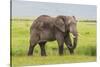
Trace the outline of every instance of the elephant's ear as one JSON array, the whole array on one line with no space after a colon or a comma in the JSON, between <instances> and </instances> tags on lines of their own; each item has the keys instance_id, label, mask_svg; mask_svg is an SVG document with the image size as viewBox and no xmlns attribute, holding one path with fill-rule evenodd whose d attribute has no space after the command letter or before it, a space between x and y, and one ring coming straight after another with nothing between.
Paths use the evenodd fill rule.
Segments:
<instances>
[{"instance_id":1,"label":"elephant's ear","mask_svg":"<svg viewBox=\"0 0 100 67\"><path fill-rule=\"evenodd\" d=\"M63 17L59 16L56 18L55 25L60 31L65 32L65 19L64 21Z\"/></svg>"},{"instance_id":2,"label":"elephant's ear","mask_svg":"<svg viewBox=\"0 0 100 67\"><path fill-rule=\"evenodd\" d=\"M75 16L72 16L77 23L78 21Z\"/></svg>"}]
</instances>

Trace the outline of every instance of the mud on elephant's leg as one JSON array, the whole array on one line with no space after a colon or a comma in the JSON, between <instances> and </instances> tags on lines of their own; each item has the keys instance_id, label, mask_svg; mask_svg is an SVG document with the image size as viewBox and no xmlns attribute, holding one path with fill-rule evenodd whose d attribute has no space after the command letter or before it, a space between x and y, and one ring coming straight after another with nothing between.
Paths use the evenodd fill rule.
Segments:
<instances>
[{"instance_id":1,"label":"mud on elephant's leg","mask_svg":"<svg viewBox=\"0 0 100 67\"><path fill-rule=\"evenodd\" d=\"M74 54L74 48L73 50L72 46L73 48L71 40L69 33L67 36L66 35L64 39L66 46L67 46L70 53L70 54Z\"/></svg>"},{"instance_id":2,"label":"mud on elephant's leg","mask_svg":"<svg viewBox=\"0 0 100 67\"><path fill-rule=\"evenodd\" d=\"M36 45L37 44L31 41L30 42L29 51L28 52L28 56L31 56L33 54L34 48Z\"/></svg>"},{"instance_id":3,"label":"mud on elephant's leg","mask_svg":"<svg viewBox=\"0 0 100 67\"><path fill-rule=\"evenodd\" d=\"M41 56L46 56L45 46L46 42L41 42L39 43L41 51Z\"/></svg>"}]
</instances>

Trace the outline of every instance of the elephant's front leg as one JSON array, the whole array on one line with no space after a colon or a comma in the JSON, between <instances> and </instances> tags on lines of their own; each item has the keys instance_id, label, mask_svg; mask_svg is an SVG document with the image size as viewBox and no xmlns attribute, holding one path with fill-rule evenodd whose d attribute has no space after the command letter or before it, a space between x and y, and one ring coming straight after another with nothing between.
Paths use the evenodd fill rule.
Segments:
<instances>
[{"instance_id":1,"label":"elephant's front leg","mask_svg":"<svg viewBox=\"0 0 100 67\"><path fill-rule=\"evenodd\" d=\"M64 50L63 45L64 44L60 45L59 46L59 55L63 55L63 48Z\"/></svg>"},{"instance_id":2,"label":"elephant's front leg","mask_svg":"<svg viewBox=\"0 0 100 67\"><path fill-rule=\"evenodd\" d=\"M59 33L60 34L56 34L56 38L58 43L59 49L59 55L63 55L64 43L64 39L63 34Z\"/></svg>"},{"instance_id":3,"label":"elephant's front leg","mask_svg":"<svg viewBox=\"0 0 100 67\"><path fill-rule=\"evenodd\" d=\"M73 47L72 44L71 39L69 33L64 37L64 39L65 43L68 48L70 52L70 54L74 54L74 51L72 47Z\"/></svg>"},{"instance_id":4,"label":"elephant's front leg","mask_svg":"<svg viewBox=\"0 0 100 67\"><path fill-rule=\"evenodd\" d=\"M46 42L41 42L39 43L41 51L41 56L46 56L45 46Z\"/></svg>"}]
</instances>

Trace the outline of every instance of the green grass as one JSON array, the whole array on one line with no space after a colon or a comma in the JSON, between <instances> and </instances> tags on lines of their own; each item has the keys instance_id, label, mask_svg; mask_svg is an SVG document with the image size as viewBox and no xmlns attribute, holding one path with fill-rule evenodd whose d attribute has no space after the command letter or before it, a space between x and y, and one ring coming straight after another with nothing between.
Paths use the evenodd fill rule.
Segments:
<instances>
[{"instance_id":1,"label":"green grass","mask_svg":"<svg viewBox=\"0 0 100 67\"><path fill-rule=\"evenodd\" d=\"M86 56L72 55L68 55L64 56L49 56L45 57L35 56L14 56L12 57L13 61L12 62L13 66L19 66L32 65L37 65L50 64L59 64L64 63L62 64L69 63L75 63L88 62L93 62L97 59L93 56ZM23 62L23 60L24 60L24 61Z\"/></svg>"},{"instance_id":2,"label":"green grass","mask_svg":"<svg viewBox=\"0 0 100 67\"><path fill-rule=\"evenodd\" d=\"M48 56L46 57L41 57L40 54L40 49L38 45L35 47L34 56L28 57L30 56L27 56L28 49L29 45L29 32L30 26L32 23L32 21L26 21L12 20L12 25L11 30L12 28L11 34L12 32L11 41L12 39L11 44L11 51L12 49L11 54L12 58L11 62L12 60L12 65L15 66L30 65L45 64L65 63L69 63L84 62L89 62L89 61L91 62L96 61L96 23L90 22L80 22L77 24L78 34L79 32L78 43L76 50L75 48L75 53L74 55L70 55L68 50L66 49L64 49L64 54L63 56L59 56L58 51L58 46L56 41L50 42L49 41L46 45L46 52ZM65 48L67 47L64 44ZM54 47L55 49L55 50L53 49Z\"/></svg>"}]
</instances>

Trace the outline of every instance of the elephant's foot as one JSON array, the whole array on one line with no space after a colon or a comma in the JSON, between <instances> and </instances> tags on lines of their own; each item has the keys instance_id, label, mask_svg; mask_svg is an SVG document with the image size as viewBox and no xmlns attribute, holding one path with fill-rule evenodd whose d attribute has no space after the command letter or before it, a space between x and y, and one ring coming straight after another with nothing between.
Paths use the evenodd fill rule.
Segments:
<instances>
[{"instance_id":1,"label":"elephant's foot","mask_svg":"<svg viewBox=\"0 0 100 67\"><path fill-rule=\"evenodd\" d=\"M58 54L61 56L64 54L62 53Z\"/></svg>"},{"instance_id":2,"label":"elephant's foot","mask_svg":"<svg viewBox=\"0 0 100 67\"><path fill-rule=\"evenodd\" d=\"M32 54L28 54L28 56L32 56Z\"/></svg>"},{"instance_id":3,"label":"elephant's foot","mask_svg":"<svg viewBox=\"0 0 100 67\"><path fill-rule=\"evenodd\" d=\"M34 55L33 54L33 48L31 46L28 52L28 56Z\"/></svg>"},{"instance_id":4,"label":"elephant's foot","mask_svg":"<svg viewBox=\"0 0 100 67\"><path fill-rule=\"evenodd\" d=\"M28 54L28 56L32 56L33 54L33 52L29 51Z\"/></svg>"},{"instance_id":5,"label":"elephant's foot","mask_svg":"<svg viewBox=\"0 0 100 67\"><path fill-rule=\"evenodd\" d=\"M34 55L33 54L34 48L36 44L32 45L29 46L28 56Z\"/></svg>"},{"instance_id":6,"label":"elephant's foot","mask_svg":"<svg viewBox=\"0 0 100 67\"><path fill-rule=\"evenodd\" d=\"M48 56L45 54L41 54L41 56Z\"/></svg>"},{"instance_id":7,"label":"elephant's foot","mask_svg":"<svg viewBox=\"0 0 100 67\"><path fill-rule=\"evenodd\" d=\"M46 56L46 52L45 51L41 51L41 56Z\"/></svg>"},{"instance_id":8,"label":"elephant's foot","mask_svg":"<svg viewBox=\"0 0 100 67\"><path fill-rule=\"evenodd\" d=\"M59 47L59 55L62 56L63 54L63 48L64 50L63 46L64 45L60 46Z\"/></svg>"},{"instance_id":9,"label":"elephant's foot","mask_svg":"<svg viewBox=\"0 0 100 67\"><path fill-rule=\"evenodd\" d=\"M71 55L72 55L74 54L74 50L71 49L69 50Z\"/></svg>"},{"instance_id":10,"label":"elephant's foot","mask_svg":"<svg viewBox=\"0 0 100 67\"><path fill-rule=\"evenodd\" d=\"M62 56L63 54L63 50L59 50L59 55Z\"/></svg>"}]
</instances>

